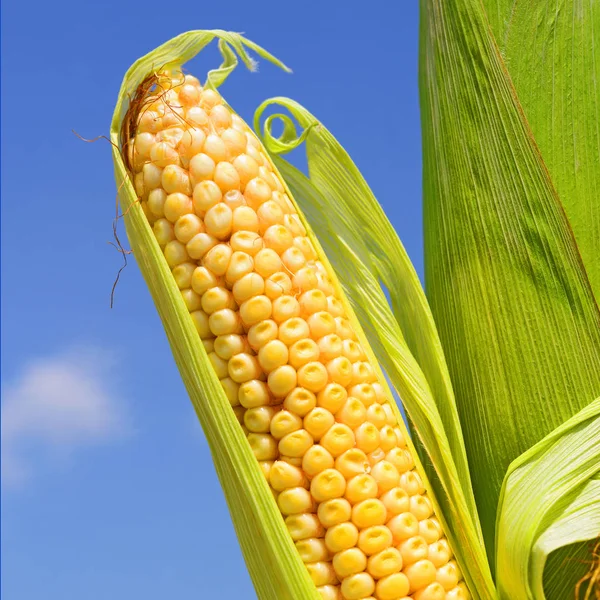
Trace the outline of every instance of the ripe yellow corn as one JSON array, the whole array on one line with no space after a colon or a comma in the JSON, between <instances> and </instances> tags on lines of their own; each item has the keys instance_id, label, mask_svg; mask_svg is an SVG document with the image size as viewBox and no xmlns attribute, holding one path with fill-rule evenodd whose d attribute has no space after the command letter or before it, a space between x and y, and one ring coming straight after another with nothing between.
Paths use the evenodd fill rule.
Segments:
<instances>
[{"instance_id":1,"label":"ripe yellow corn","mask_svg":"<svg viewBox=\"0 0 600 600\"><path fill-rule=\"evenodd\" d=\"M324 600L468 599L468 593L437 520L387 396L354 331L333 284L264 149L246 124L225 105L217 92L202 87L196 78L176 72L159 74L141 109L128 146L127 160L143 208L225 392L270 485L299 554Z\"/></svg>"}]
</instances>

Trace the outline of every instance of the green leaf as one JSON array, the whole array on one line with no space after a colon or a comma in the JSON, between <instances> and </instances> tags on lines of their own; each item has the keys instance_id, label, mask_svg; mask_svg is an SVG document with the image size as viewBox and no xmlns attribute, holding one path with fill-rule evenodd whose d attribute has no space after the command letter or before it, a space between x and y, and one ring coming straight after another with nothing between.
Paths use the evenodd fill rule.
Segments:
<instances>
[{"instance_id":1,"label":"green leaf","mask_svg":"<svg viewBox=\"0 0 600 600\"><path fill-rule=\"evenodd\" d=\"M236 34L219 31L196 31L180 35L136 62L125 76L116 106L111 128L115 176L128 237L137 262L149 288L161 318L178 367L207 439L224 492L245 559L258 596L262 600L278 600L319 599L320 595L313 584L287 531L280 513L263 475L211 365L167 264L143 213L119 151L119 138L121 122L127 108L128 99L133 97L138 86L148 75L167 66L178 67L195 55L215 37L225 41L222 69L211 72L213 86L222 83L236 62L229 47L234 48L247 66L254 65L242 45L247 45L259 54L281 66L279 62L263 50Z\"/></svg>"},{"instance_id":2,"label":"green leaf","mask_svg":"<svg viewBox=\"0 0 600 600\"><path fill-rule=\"evenodd\" d=\"M513 600L544 599L543 574L547 557L551 552L574 543L594 539L600 535L600 481L594 478L600 474L600 397L518 458L510 465L501 491L497 528L497 560L496 567L498 588L502 598ZM573 597L573 587L561 590L560 598Z\"/></svg>"},{"instance_id":3,"label":"green leaf","mask_svg":"<svg viewBox=\"0 0 600 600\"><path fill-rule=\"evenodd\" d=\"M472 495L463 442L445 362L435 327L419 280L397 236L356 166L331 133L297 102L284 98L274 98L262 104L255 116L255 129L259 132L261 115L268 106L276 104L288 109L304 130L297 136L292 120L287 115L272 115L266 119L263 137L266 148L275 154L286 153L305 141L310 179L282 158L273 159L316 236L315 242L321 246L339 278L376 357L400 396L437 475L431 482L437 507L449 539L471 590L477 598L495 598L495 592L486 558ZM271 126L275 119L283 120L284 132L278 139L272 135ZM382 288L382 283L389 292L393 313Z\"/></svg>"},{"instance_id":4,"label":"green leaf","mask_svg":"<svg viewBox=\"0 0 600 600\"><path fill-rule=\"evenodd\" d=\"M484 0L484 4L489 7L491 24L521 104L543 158L572 226L596 299L600 301L600 181L600 55L596 46L600 33L600 10L596 3L577 0L559 0L540 2L515 2L511 0Z\"/></svg>"},{"instance_id":5,"label":"green leaf","mask_svg":"<svg viewBox=\"0 0 600 600\"><path fill-rule=\"evenodd\" d=\"M500 489L507 468L513 460L600 395L600 316L569 224L520 107L479 0L422 0L421 60L420 65L424 161L424 205L426 288L452 378L488 555L493 560L496 513Z\"/></svg>"}]
</instances>

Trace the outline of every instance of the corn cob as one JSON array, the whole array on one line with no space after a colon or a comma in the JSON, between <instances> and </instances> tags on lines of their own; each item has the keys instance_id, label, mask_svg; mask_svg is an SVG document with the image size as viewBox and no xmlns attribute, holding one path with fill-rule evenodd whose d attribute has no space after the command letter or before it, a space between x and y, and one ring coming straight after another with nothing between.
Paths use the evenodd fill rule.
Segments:
<instances>
[{"instance_id":1,"label":"corn cob","mask_svg":"<svg viewBox=\"0 0 600 600\"><path fill-rule=\"evenodd\" d=\"M295 545L323 599L366 600L462 600L470 598L398 424L387 394L357 337L328 273L310 239L296 209L258 139L213 89L203 89L197 78L177 72L157 74L142 85L133 126L125 132L126 161L143 208L226 395L269 484Z\"/></svg>"}]
</instances>

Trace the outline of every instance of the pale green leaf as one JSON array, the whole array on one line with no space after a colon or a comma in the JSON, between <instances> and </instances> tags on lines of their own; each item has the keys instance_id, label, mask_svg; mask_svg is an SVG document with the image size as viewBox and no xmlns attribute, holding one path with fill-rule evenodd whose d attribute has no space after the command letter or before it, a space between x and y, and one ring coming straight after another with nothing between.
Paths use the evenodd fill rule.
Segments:
<instances>
[{"instance_id":1,"label":"pale green leaf","mask_svg":"<svg viewBox=\"0 0 600 600\"><path fill-rule=\"evenodd\" d=\"M424 205L426 288L448 363L461 422L488 554L493 559L496 512L499 494L506 469L513 460L600 395L600 316L569 224L526 121L489 28L481 2L477 0L422 0L421 61L421 95L424 159Z\"/></svg>"},{"instance_id":2,"label":"pale green leaf","mask_svg":"<svg viewBox=\"0 0 600 600\"><path fill-rule=\"evenodd\" d=\"M596 478L600 472L600 397L518 458L510 465L501 491L497 529L497 583L501 598L513 600L544 599L543 578L544 566L548 555L555 550L573 543L596 538L600 535L600 482ZM565 589L562 598L572 597L574 589Z\"/></svg>"},{"instance_id":3,"label":"pale green leaf","mask_svg":"<svg viewBox=\"0 0 600 600\"><path fill-rule=\"evenodd\" d=\"M434 487L435 495L449 539L471 590L477 598L495 598L495 591L491 579L475 511L460 430L443 356L433 321L417 276L398 238L360 173L337 141L308 111L292 100L279 98L267 101L257 111L254 124L258 131L262 111L271 104L278 104L288 109L304 129L298 137L292 122L286 115L271 116L265 121L264 143L275 154L285 153L305 141L310 179L282 158L275 157L275 162L338 276L375 355L402 399L406 410L437 474ZM284 132L278 139L273 136L270 128L275 117L283 119ZM380 284L386 287L392 300L393 313Z\"/></svg>"},{"instance_id":4,"label":"pale green leaf","mask_svg":"<svg viewBox=\"0 0 600 600\"><path fill-rule=\"evenodd\" d=\"M168 66L177 67L190 59L215 37L222 39L233 48L248 66L253 66L243 47L246 41L236 34L219 31L194 31L177 37L136 62L125 76L111 126L115 175L127 233L134 255L149 288L161 318L178 367L207 439L224 492L245 559L258 596L262 600L278 600L319 599L320 595L313 584L293 544L268 486L211 365L167 264L143 213L119 152L119 130L129 97L133 97L137 87L148 75ZM231 52L226 50L222 70L212 71L212 85L221 84L235 63ZM254 51L278 64L269 54L252 44Z\"/></svg>"},{"instance_id":5,"label":"pale green leaf","mask_svg":"<svg viewBox=\"0 0 600 600\"><path fill-rule=\"evenodd\" d=\"M600 35L600 7L597 2L578 0L546 0L534 2L516 2L512 0L483 0L489 11L492 27L520 102L570 222L597 301L600 301L600 125L600 51L597 46Z\"/></svg>"}]
</instances>

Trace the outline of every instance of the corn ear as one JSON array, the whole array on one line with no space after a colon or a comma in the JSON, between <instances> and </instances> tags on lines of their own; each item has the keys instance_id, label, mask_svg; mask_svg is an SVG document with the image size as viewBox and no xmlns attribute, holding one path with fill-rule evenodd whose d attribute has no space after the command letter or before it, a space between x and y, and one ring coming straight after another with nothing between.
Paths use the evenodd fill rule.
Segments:
<instances>
[{"instance_id":1,"label":"corn ear","mask_svg":"<svg viewBox=\"0 0 600 600\"><path fill-rule=\"evenodd\" d=\"M221 84L237 63L232 46L248 67L254 66L244 48L247 40L238 35L220 31L197 31L180 35L136 62L125 76L111 126L116 183L129 241L138 265L149 288L164 326L174 356L189 395L206 436L225 495L246 563L259 598L271 600L304 598L318 600L319 596L289 536L269 488L210 363L176 284L139 203L119 150L121 123L127 109L128 101L148 74L167 67L178 67L191 58L216 37L223 41L221 47L224 57L222 68L208 75L213 86ZM283 64L252 43L252 50L278 65Z\"/></svg>"}]
</instances>

